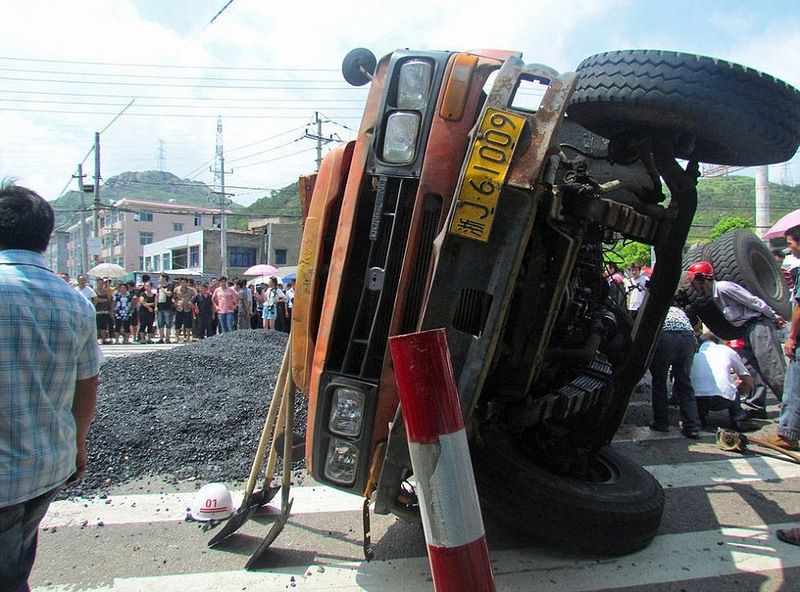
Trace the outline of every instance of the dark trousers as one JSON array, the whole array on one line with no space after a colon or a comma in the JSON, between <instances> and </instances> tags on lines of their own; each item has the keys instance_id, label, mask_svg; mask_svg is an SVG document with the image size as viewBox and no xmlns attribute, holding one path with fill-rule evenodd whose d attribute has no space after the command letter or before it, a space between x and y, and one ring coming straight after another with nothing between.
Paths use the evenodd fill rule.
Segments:
<instances>
[{"instance_id":1,"label":"dark trousers","mask_svg":"<svg viewBox=\"0 0 800 592\"><path fill-rule=\"evenodd\" d=\"M672 394L677 400L680 408L684 429L697 429L701 427L697 406L691 381L691 371L697 344L694 334L689 332L671 331L663 331L657 344L650 366L652 378L652 404L654 425L668 426L668 406L667 383L670 368L672 368L674 380Z\"/></svg>"},{"instance_id":2,"label":"dark trousers","mask_svg":"<svg viewBox=\"0 0 800 592\"><path fill-rule=\"evenodd\" d=\"M29 588L27 582L35 560L39 524L45 515L50 504L60 487L58 487L33 499L10 506L0 508L0 589L4 592L27 592Z\"/></svg>"},{"instance_id":3,"label":"dark trousers","mask_svg":"<svg viewBox=\"0 0 800 592\"><path fill-rule=\"evenodd\" d=\"M786 368L786 362L774 322L763 317L749 323L746 327L745 347L739 351L743 361L755 380L756 386L753 393L742 402L749 408L761 410L766 408L766 386L770 389L779 401L782 400Z\"/></svg>"},{"instance_id":4,"label":"dark trousers","mask_svg":"<svg viewBox=\"0 0 800 592\"><path fill-rule=\"evenodd\" d=\"M203 315L201 314L196 317L194 333L195 337L202 339L213 336L216 332L212 332L212 319L210 315Z\"/></svg>"}]
</instances>

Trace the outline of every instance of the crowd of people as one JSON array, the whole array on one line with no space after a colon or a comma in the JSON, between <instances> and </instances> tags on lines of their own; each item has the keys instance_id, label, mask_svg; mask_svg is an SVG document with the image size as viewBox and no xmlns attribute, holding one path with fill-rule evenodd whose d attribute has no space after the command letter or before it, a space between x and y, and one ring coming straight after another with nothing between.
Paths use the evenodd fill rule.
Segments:
<instances>
[{"instance_id":1,"label":"crowd of people","mask_svg":"<svg viewBox=\"0 0 800 592\"><path fill-rule=\"evenodd\" d=\"M161 274L156 285L146 273L140 283L119 281L115 283L107 278L98 278L94 287L90 286L88 278L83 275L78 276L75 289L91 302L95 310L98 342L102 344L119 343L179 343L202 339L230 331L261 328L286 332L290 330L294 291L294 280L289 280L285 286L275 277L270 277L267 284L260 284L251 289L243 278L230 282L227 277L214 278L207 282L197 282L192 278L181 277L172 282L168 274ZM63 273L61 278L71 284L70 278Z\"/></svg>"}]
</instances>

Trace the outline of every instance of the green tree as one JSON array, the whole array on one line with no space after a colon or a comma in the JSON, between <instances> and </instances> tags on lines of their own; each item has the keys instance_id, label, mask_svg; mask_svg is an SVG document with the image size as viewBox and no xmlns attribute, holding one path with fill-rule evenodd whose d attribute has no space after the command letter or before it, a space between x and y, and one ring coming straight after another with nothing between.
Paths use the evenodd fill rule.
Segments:
<instances>
[{"instance_id":1,"label":"green tree","mask_svg":"<svg viewBox=\"0 0 800 592\"><path fill-rule=\"evenodd\" d=\"M752 221L742 216L722 216L712 229L709 236L710 240L714 240L719 237L728 232L737 229L753 229L754 225Z\"/></svg>"},{"instance_id":2,"label":"green tree","mask_svg":"<svg viewBox=\"0 0 800 592\"><path fill-rule=\"evenodd\" d=\"M640 265L649 266L651 263L651 247L645 244L633 241L627 241L615 251L608 254L607 259L615 263L621 268L625 268L635 263Z\"/></svg>"}]
</instances>

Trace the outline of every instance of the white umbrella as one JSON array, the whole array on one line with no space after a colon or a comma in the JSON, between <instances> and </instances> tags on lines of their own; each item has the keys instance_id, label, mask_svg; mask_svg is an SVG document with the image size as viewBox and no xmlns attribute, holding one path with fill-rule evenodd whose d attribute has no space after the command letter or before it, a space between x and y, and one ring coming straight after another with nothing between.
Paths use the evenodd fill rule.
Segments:
<instances>
[{"instance_id":1,"label":"white umbrella","mask_svg":"<svg viewBox=\"0 0 800 592\"><path fill-rule=\"evenodd\" d=\"M242 275L249 276L262 276L277 275L279 269L271 265L265 264L260 264L251 267L246 270Z\"/></svg>"},{"instance_id":2,"label":"white umbrella","mask_svg":"<svg viewBox=\"0 0 800 592\"><path fill-rule=\"evenodd\" d=\"M128 273L122 266L111 263L102 263L88 270L88 275L95 277L101 277L118 278L127 275Z\"/></svg>"}]
</instances>

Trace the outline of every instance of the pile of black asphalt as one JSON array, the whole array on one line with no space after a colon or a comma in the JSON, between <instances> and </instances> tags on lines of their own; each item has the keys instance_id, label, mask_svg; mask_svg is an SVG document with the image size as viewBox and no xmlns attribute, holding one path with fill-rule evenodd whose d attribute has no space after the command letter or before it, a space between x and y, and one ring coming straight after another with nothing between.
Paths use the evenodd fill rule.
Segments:
<instances>
[{"instance_id":1,"label":"pile of black asphalt","mask_svg":"<svg viewBox=\"0 0 800 592\"><path fill-rule=\"evenodd\" d=\"M63 489L59 498L101 496L114 486L152 477L171 483L193 481L197 483L242 481L247 478L274 389L287 341L285 333L256 330L233 332L167 350L109 358L101 369L96 416L87 441L89 468L84 478L72 487ZM298 392L295 399L295 432L304 435L307 416L306 399ZM302 468L302 462L294 464L293 469Z\"/></svg>"}]
</instances>

